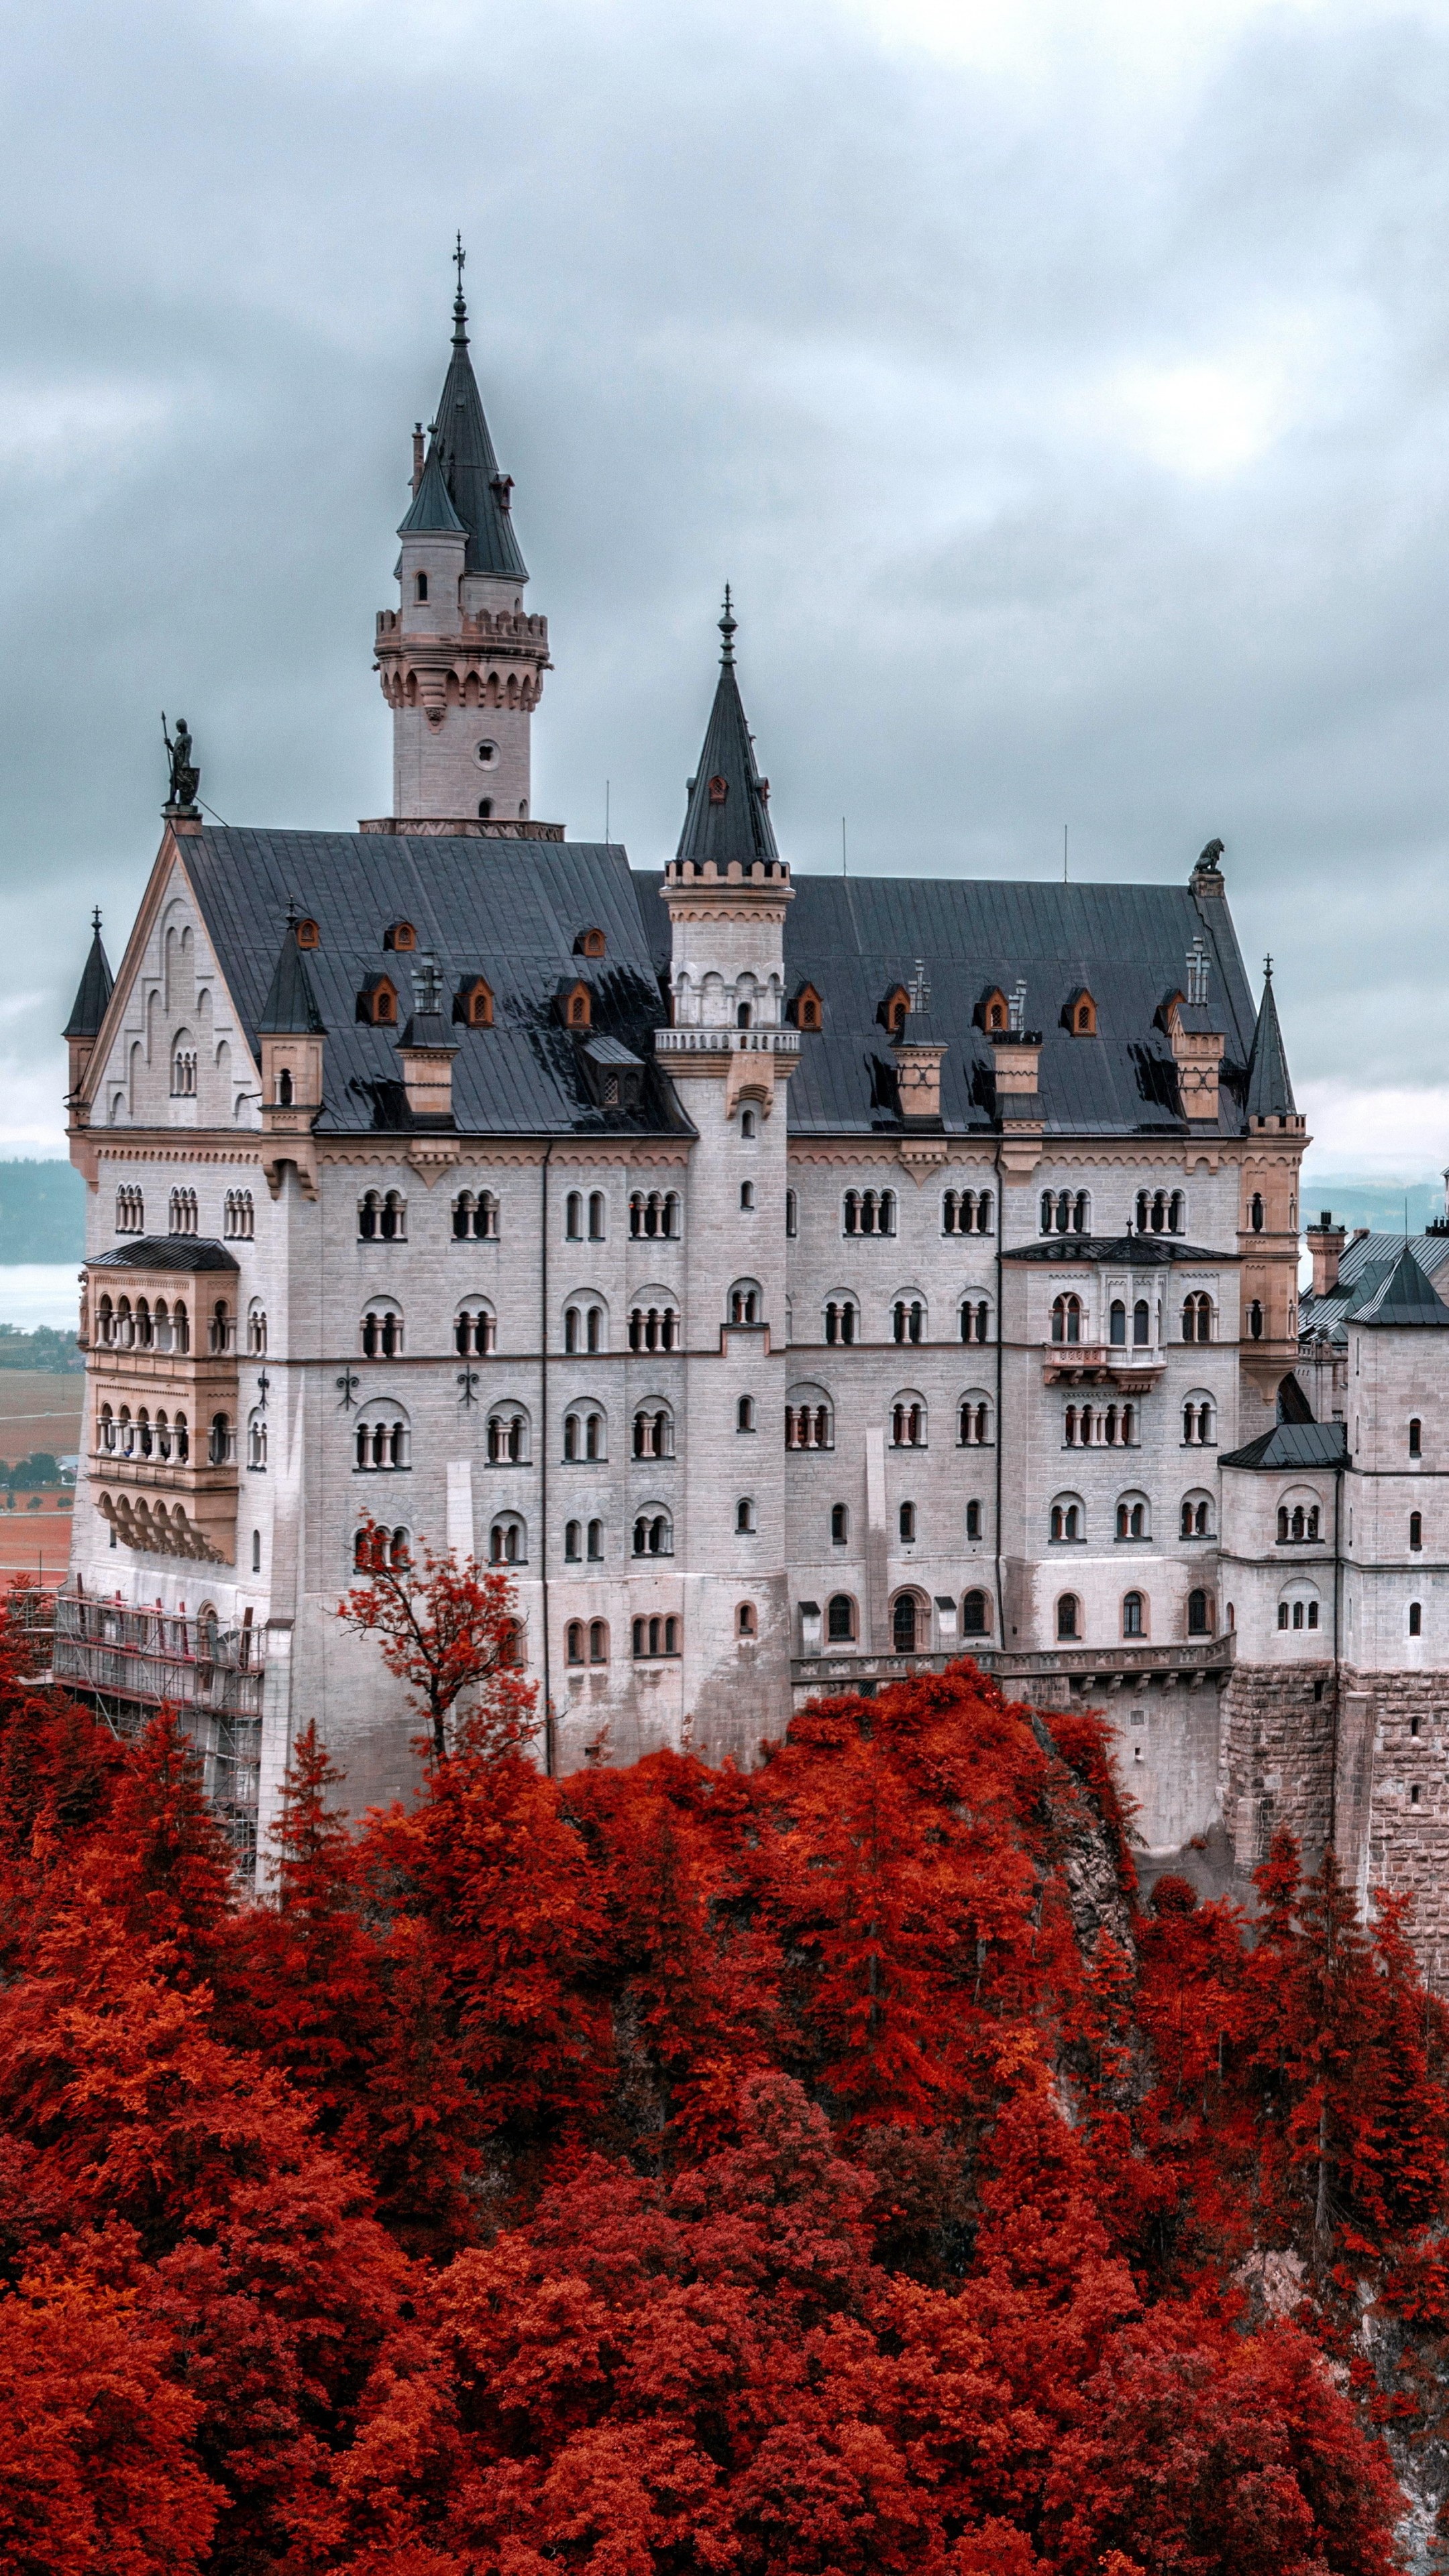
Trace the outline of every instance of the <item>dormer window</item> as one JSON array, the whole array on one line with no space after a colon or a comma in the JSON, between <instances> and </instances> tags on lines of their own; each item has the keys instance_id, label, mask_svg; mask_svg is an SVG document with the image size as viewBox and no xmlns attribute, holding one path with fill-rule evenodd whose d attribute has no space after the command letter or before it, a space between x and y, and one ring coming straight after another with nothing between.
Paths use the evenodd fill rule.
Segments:
<instances>
[{"instance_id":1,"label":"dormer window","mask_svg":"<svg viewBox=\"0 0 1449 2576\"><path fill-rule=\"evenodd\" d=\"M1097 1014L1094 999L1086 988L1079 988L1070 997L1063 1013L1063 1025L1076 1037L1096 1036L1097 1032Z\"/></svg>"},{"instance_id":2,"label":"dormer window","mask_svg":"<svg viewBox=\"0 0 1449 2576\"><path fill-rule=\"evenodd\" d=\"M581 931L573 944L575 953L592 960L602 959L606 952L606 937L601 928L593 927Z\"/></svg>"},{"instance_id":3,"label":"dormer window","mask_svg":"<svg viewBox=\"0 0 1449 2576\"><path fill-rule=\"evenodd\" d=\"M455 998L452 1019L472 1028L490 1028L493 1024L493 995L483 977L474 977L461 985Z\"/></svg>"},{"instance_id":4,"label":"dormer window","mask_svg":"<svg viewBox=\"0 0 1449 2576\"><path fill-rule=\"evenodd\" d=\"M313 951L320 947L320 931L317 922L309 917L304 917L295 924L296 945L301 950Z\"/></svg>"},{"instance_id":5,"label":"dormer window","mask_svg":"<svg viewBox=\"0 0 1449 2576\"><path fill-rule=\"evenodd\" d=\"M368 979L357 998L357 1018L361 1022L377 1026L394 1026L397 1020L397 992L390 979L383 974Z\"/></svg>"},{"instance_id":6,"label":"dormer window","mask_svg":"<svg viewBox=\"0 0 1449 2576\"><path fill-rule=\"evenodd\" d=\"M564 987L559 996L560 1014L566 1027L575 1031L586 1031L591 1027L592 1011L591 995L588 986L581 981Z\"/></svg>"},{"instance_id":7,"label":"dormer window","mask_svg":"<svg viewBox=\"0 0 1449 2576\"><path fill-rule=\"evenodd\" d=\"M724 776L716 774L708 781L708 798L711 805L724 805L728 792L728 783Z\"/></svg>"},{"instance_id":8,"label":"dormer window","mask_svg":"<svg viewBox=\"0 0 1449 2576\"><path fill-rule=\"evenodd\" d=\"M415 578L415 597L420 602L426 602L428 598L428 575L426 571L419 571Z\"/></svg>"},{"instance_id":9,"label":"dormer window","mask_svg":"<svg viewBox=\"0 0 1449 2576\"><path fill-rule=\"evenodd\" d=\"M416 930L410 922L400 920L390 925L384 935L384 948L398 952L413 951L416 947Z\"/></svg>"},{"instance_id":10,"label":"dormer window","mask_svg":"<svg viewBox=\"0 0 1449 2576\"><path fill-rule=\"evenodd\" d=\"M1010 1004L1000 988L992 988L986 993L980 1006L980 1023L989 1035L1008 1033L1010 1026Z\"/></svg>"},{"instance_id":11,"label":"dormer window","mask_svg":"<svg viewBox=\"0 0 1449 2576\"><path fill-rule=\"evenodd\" d=\"M878 1009L877 1018L893 1038L902 1035L910 1010L910 998L904 986L898 984L888 992Z\"/></svg>"},{"instance_id":12,"label":"dormer window","mask_svg":"<svg viewBox=\"0 0 1449 2576\"><path fill-rule=\"evenodd\" d=\"M789 1015L795 1026L803 1032L819 1032L823 1026L823 1004L821 996L813 985L807 984L801 987L789 1006Z\"/></svg>"}]
</instances>

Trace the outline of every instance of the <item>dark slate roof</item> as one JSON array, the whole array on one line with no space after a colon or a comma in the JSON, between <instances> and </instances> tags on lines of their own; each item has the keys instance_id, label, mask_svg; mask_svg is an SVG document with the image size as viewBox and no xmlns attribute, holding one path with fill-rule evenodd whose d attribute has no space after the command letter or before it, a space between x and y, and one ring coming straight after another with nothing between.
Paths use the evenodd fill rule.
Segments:
<instances>
[{"instance_id":1,"label":"dark slate roof","mask_svg":"<svg viewBox=\"0 0 1449 2576\"><path fill-rule=\"evenodd\" d=\"M1418 1268L1431 1282L1449 1269L1449 1231L1429 1233L1407 1238L1402 1234L1365 1232L1347 1245L1341 1257L1336 1287L1320 1297L1307 1290L1300 1296L1300 1338L1309 1342L1323 1335L1341 1345L1346 1339L1346 1321L1369 1303L1394 1272L1407 1242Z\"/></svg>"},{"instance_id":2,"label":"dark slate roof","mask_svg":"<svg viewBox=\"0 0 1449 2576\"><path fill-rule=\"evenodd\" d=\"M923 958L930 982L932 1023L949 1038L942 1069L941 1110L948 1133L991 1135L995 1125L994 1058L972 1012L983 990L1026 982L1026 1020L1044 1031L1040 1059L1041 1111L1049 1134L1187 1136L1170 1042L1156 1021L1162 995L1184 981L1188 950L1201 937L1211 962L1214 1016L1226 1039L1217 1130L1194 1124L1191 1133L1243 1134L1247 1071L1256 1015L1227 908L1220 898L1201 901L1184 885L1073 885L898 877L865 879L797 875L784 926L785 990L808 979L822 995L824 1028L803 1036L799 1066L787 1090L792 1132L899 1133L895 1059L876 1012L884 998ZM657 964L667 968L670 935L659 875L636 878ZM1059 1025L1061 1005L1082 984L1097 1003L1098 1036L1077 1038Z\"/></svg>"},{"instance_id":3,"label":"dark slate roof","mask_svg":"<svg viewBox=\"0 0 1449 2576\"><path fill-rule=\"evenodd\" d=\"M67 1040L93 1039L99 1032L114 982L100 933L100 914L98 910L93 917L93 939L70 1016L62 1035Z\"/></svg>"},{"instance_id":4,"label":"dark slate roof","mask_svg":"<svg viewBox=\"0 0 1449 2576\"><path fill-rule=\"evenodd\" d=\"M455 302L453 343L449 366L437 410L429 456L438 455L451 505L468 534L464 570L524 581L528 575L510 519L508 487L499 470L468 349L465 305L460 294Z\"/></svg>"},{"instance_id":5,"label":"dark slate roof","mask_svg":"<svg viewBox=\"0 0 1449 2576\"><path fill-rule=\"evenodd\" d=\"M412 534L465 534L463 524L450 498L436 441L429 453L418 488L407 513L397 532L400 537Z\"/></svg>"},{"instance_id":6,"label":"dark slate roof","mask_svg":"<svg viewBox=\"0 0 1449 2576\"><path fill-rule=\"evenodd\" d=\"M1375 1326L1449 1328L1449 1307L1443 1303L1406 1242L1390 1274L1364 1299L1351 1309L1352 1321Z\"/></svg>"},{"instance_id":7,"label":"dark slate roof","mask_svg":"<svg viewBox=\"0 0 1449 2576\"><path fill-rule=\"evenodd\" d=\"M326 1029L309 977L304 956L298 946L295 925L289 922L258 1025L258 1035L326 1035Z\"/></svg>"},{"instance_id":8,"label":"dark slate roof","mask_svg":"<svg viewBox=\"0 0 1449 2576\"><path fill-rule=\"evenodd\" d=\"M671 1087L653 1067L651 1032L665 1014L626 854L619 846L484 838L243 830L208 826L185 837L180 849L227 984L254 1050L278 936L293 901L319 924L321 945L306 956L309 979L328 1029L319 1133L406 1132L413 1122L404 1097L395 1029L358 1023L357 997L368 977L400 964L382 945L385 929L401 918L416 926L419 956L435 958L446 993L481 972L494 992L494 1026L487 1030L449 1023L445 1043L457 1043L452 1085L455 1125L465 1133L504 1135L689 1134ZM553 997L561 980L578 980L573 943L581 928L598 926L607 934L607 961L591 962L592 1039L613 1036L650 1065L636 1109L595 1106L578 1061L578 1042L557 1020Z\"/></svg>"},{"instance_id":9,"label":"dark slate roof","mask_svg":"<svg viewBox=\"0 0 1449 2576\"><path fill-rule=\"evenodd\" d=\"M1248 1469L1305 1469L1333 1467L1347 1461L1346 1428L1341 1422L1280 1423L1245 1446L1220 1458L1219 1466Z\"/></svg>"},{"instance_id":10,"label":"dark slate roof","mask_svg":"<svg viewBox=\"0 0 1449 2576\"><path fill-rule=\"evenodd\" d=\"M711 861L722 867L734 861L747 863L759 858L779 857L768 811L767 789L759 774L739 692L731 642L736 628L727 593L720 628L724 641L719 678L695 777L690 781L686 813L677 854L682 860Z\"/></svg>"},{"instance_id":11,"label":"dark slate roof","mask_svg":"<svg viewBox=\"0 0 1449 2576\"><path fill-rule=\"evenodd\" d=\"M1265 978L1250 1060L1245 1114L1251 1119L1296 1113L1290 1077L1274 996L1270 965L1265 974Z\"/></svg>"},{"instance_id":12,"label":"dark slate roof","mask_svg":"<svg viewBox=\"0 0 1449 2576\"><path fill-rule=\"evenodd\" d=\"M1132 1267L1136 1269L1177 1264L1218 1265L1238 1257L1186 1243L1179 1238L1136 1233L1110 1238L1056 1234L1042 1238L1039 1242L1002 1251L1003 1261L1051 1264L1080 1262Z\"/></svg>"},{"instance_id":13,"label":"dark slate roof","mask_svg":"<svg viewBox=\"0 0 1449 2576\"><path fill-rule=\"evenodd\" d=\"M204 1271L237 1271L240 1265L227 1247L219 1241L180 1235L139 1237L88 1259L88 1268L121 1271L131 1269L185 1272Z\"/></svg>"}]
</instances>

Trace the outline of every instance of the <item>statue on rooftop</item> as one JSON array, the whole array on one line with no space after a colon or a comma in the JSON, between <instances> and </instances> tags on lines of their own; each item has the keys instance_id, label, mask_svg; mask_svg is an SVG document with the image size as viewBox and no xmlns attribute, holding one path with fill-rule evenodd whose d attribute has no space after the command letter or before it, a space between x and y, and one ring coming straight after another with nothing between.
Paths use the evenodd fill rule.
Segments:
<instances>
[{"instance_id":1,"label":"statue on rooftop","mask_svg":"<svg viewBox=\"0 0 1449 2576\"><path fill-rule=\"evenodd\" d=\"M192 739L185 718L178 718L174 742L167 730L167 723L163 710L161 721L170 764L170 781L165 813L189 818L198 816L197 793L201 772L192 759Z\"/></svg>"}]
</instances>

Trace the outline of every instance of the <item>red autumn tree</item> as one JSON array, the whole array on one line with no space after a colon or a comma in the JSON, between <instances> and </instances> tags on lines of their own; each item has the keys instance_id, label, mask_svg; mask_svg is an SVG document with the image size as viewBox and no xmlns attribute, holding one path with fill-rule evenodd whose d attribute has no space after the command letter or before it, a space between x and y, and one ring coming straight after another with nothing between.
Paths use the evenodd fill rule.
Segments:
<instances>
[{"instance_id":1,"label":"red autumn tree","mask_svg":"<svg viewBox=\"0 0 1449 2576\"><path fill-rule=\"evenodd\" d=\"M350 1629L377 1638L387 1670L408 1687L413 1707L427 1721L434 1760L443 1761L448 1751L449 1720L463 1699L459 1730L472 1750L494 1752L526 1742L534 1731L535 1690L519 1669L517 1601L506 1573L422 1544L421 1562L409 1556L397 1562L385 1534L368 1515L359 1553L368 1563L367 1577L345 1596L336 1613Z\"/></svg>"}]
</instances>

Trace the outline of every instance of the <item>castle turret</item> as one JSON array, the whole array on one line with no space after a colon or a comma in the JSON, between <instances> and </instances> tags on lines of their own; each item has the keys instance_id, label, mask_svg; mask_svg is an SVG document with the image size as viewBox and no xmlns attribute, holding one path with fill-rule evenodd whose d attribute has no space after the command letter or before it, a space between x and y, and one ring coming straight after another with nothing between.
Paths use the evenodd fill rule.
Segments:
<instances>
[{"instance_id":1,"label":"castle turret","mask_svg":"<svg viewBox=\"0 0 1449 2576\"><path fill-rule=\"evenodd\" d=\"M427 453L399 534L399 607L378 614L375 644L377 667L394 722L393 815L364 829L516 833L531 821L530 725L548 663L547 621L523 608L528 574L511 518L511 479L499 470L470 356L460 252L452 350Z\"/></svg>"},{"instance_id":2,"label":"castle turret","mask_svg":"<svg viewBox=\"0 0 1449 2576\"><path fill-rule=\"evenodd\" d=\"M1241 1316L1240 1349L1244 1377L1266 1404L1276 1405L1278 1389L1297 1358L1299 1230L1299 1170L1307 1140L1303 1116L1297 1112L1273 990L1272 961L1268 958L1248 1068L1245 1105L1248 1147L1242 1166L1243 1203L1239 1230Z\"/></svg>"},{"instance_id":3,"label":"castle turret","mask_svg":"<svg viewBox=\"0 0 1449 2576\"><path fill-rule=\"evenodd\" d=\"M69 1084L68 1103L74 1124L83 1122L82 1084L110 999L114 981L101 937L101 914L98 907L93 914L93 939L76 997L63 1034L69 1046Z\"/></svg>"}]
</instances>

